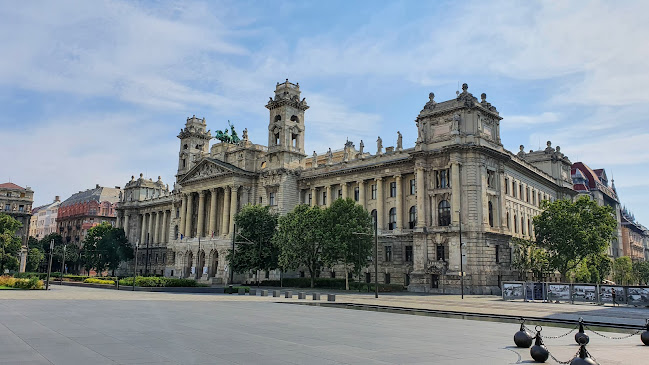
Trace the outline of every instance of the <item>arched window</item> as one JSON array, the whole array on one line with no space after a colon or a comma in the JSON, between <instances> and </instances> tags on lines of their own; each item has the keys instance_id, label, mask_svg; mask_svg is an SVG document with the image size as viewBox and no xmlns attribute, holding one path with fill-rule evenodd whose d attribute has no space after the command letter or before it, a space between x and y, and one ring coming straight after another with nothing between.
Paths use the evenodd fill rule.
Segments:
<instances>
[{"instance_id":1,"label":"arched window","mask_svg":"<svg viewBox=\"0 0 649 365\"><path fill-rule=\"evenodd\" d=\"M409 227L410 229L414 229L416 225L417 219L416 205L409 208Z\"/></svg>"},{"instance_id":2,"label":"arched window","mask_svg":"<svg viewBox=\"0 0 649 365\"><path fill-rule=\"evenodd\" d=\"M449 202L445 200L442 200L438 205L438 222L440 226L446 226L450 225L451 221L451 217L450 206Z\"/></svg>"},{"instance_id":3,"label":"arched window","mask_svg":"<svg viewBox=\"0 0 649 365\"><path fill-rule=\"evenodd\" d=\"M493 212L493 205L491 201L489 202L488 203L488 207L489 223L490 227L494 227Z\"/></svg>"},{"instance_id":4,"label":"arched window","mask_svg":"<svg viewBox=\"0 0 649 365\"><path fill-rule=\"evenodd\" d=\"M396 227L396 218L397 220L396 213L396 208L391 208L389 211L389 230L394 230Z\"/></svg>"},{"instance_id":5,"label":"arched window","mask_svg":"<svg viewBox=\"0 0 649 365\"><path fill-rule=\"evenodd\" d=\"M274 119L274 121L281 121L282 117L281 119L281 115L276 115Z\"/></svg>"},{"instance_id":6,"label":"arched window","mask_svg":"<svg viewBox=\"0 0 649 365\"><path fill-rule=\"evenodd\" d=\"M174 239L178 239L179 231L178 225L175 225L174 230Z\"/></svg>"},{"instance_id":7,"label":"arched window","mask_svg":"<svg viewBox=\"0 0 649 365\"><path fill-rule=\"evenodd\" d=\"M292 115L290 118L291 121L298 122L299 124L299 119L296 115Z\"/></svg>"}]
</instances>

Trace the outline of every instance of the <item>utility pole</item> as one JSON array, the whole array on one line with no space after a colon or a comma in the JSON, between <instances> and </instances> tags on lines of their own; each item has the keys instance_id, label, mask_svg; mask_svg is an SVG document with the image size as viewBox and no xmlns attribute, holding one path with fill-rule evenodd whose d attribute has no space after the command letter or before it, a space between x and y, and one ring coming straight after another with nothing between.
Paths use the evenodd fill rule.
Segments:
<instances>
[{"instance_id":1,"label":"utility pole","mask_svg":"<svg viewBox=\"0 0 649 365\"><path fill-rule=\"evenodd\" d=\"M139 240L137 240L135 246L135 255L134 259L133 282L133 286L132 291L135 291L136 274L137 268L138 249L139 247Z\"/></svg>"},{"instance_id":2,"label":"utility pole","mask_svg":"<svg viewBox=\"0 0 649 365\"><path fill-rule=\"evenodd\" d=\"M464 284L463 257L463 253L462 232L462 222L461 211L458 211L459 215L459 225L460 255L460 262L461 290L461 298L464 299Z\"/></svg>"},{"instance_id":3,"label":"utility pole","mask_svg":"<svg viewBox=\"0 0 649 365\"><path fill-rule=\"evenodd\" d=\"M49 290L49 285L51 270L53 253L54 243L54 239L52 239L50 245L50 255L49 260L47 277L46 282L46 290Z\"/></svg>"},{"instance_id":4,"label":"utility pole","mask_svg":"<svg viewBox=\"0 0 649 365\"><path fill-rule=\"evenodd\" d=\"M232 241L232 257L234 260L235 250L235 246L236 228L236 224L233 224ZM232 262L229 263L230 273L230 280L229 284L232 285L233 281L233 269Z\"/></svg>"},{"instance_id":5,"label":"utility pole","mask_svg":"<svg viewBox=\"0 0 649 365\"><path fill-rule=\"evenodd\" d=\"M375 248L374 252L375 284L375 298L378 298L378 217L375 217L374 224L374 234Z\"/></svg>"},{"instance_id":6,"label":"utility pole","mask_svg":"<svg viewBox=\"0 0 649 365\"><path fill-rule=\"evenodd\" d=\"M64 245L63 252L63 256L61 269L60 280L60 285L62 285L64 272L65 270L65 261L66 249L67 245L65 243Z\"/></svg>"}]
</instances>

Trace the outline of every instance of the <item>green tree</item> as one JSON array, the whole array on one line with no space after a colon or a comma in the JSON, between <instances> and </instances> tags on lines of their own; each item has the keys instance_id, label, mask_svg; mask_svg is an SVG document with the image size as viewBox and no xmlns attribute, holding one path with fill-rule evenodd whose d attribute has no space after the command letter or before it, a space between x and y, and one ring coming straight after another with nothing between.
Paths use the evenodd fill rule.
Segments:
<instances>
[{"instance_id":1,"label":"green tree","mask_svg":"<svg viewBox=\"0 0 649 365\"><path fill-rule=\"evenodd\" d=\"M277 231L273 238L274 243L280 250L278 261L280 268L285 269L294 270L303 265L309 272L311 280L311 287L314 288L314 279L317 271L318 273L323 265L329 264L323 254L324 245L326 244L323 226L323 210L316 206L312 207L305 205L297 205L294 210L279 218Z\"/></svg>"},{"instance_id":2,"label":"green tree","mask_svg":"<svg viewBox=\"0 0 649 365\"><path fill-rule=\"evenodd\" d=\"M613 275L616 283L620 285L628 285L634 282L633 274L633 267L631 259L626 256L615 258L613 265Z\"/></svg>"},{"instance_id":3,"label":"green tree","mask_svg":"<svg viewBox=\"0 0 649 365\"><path fill-rule=\"evenodd\" d=\"M0 274L4 272L5 269L12 270L17 270L19 267L19 262L18 255L21 249L22 245L20 238L16 234L17 230L22 227L21 223L12 217L8 215L0 213Z\"/></svg>"},{"instance_id":4,"label":"green tree","mask_svg":"<svg viewBox=\"0 0 649 365\"><path fill-rule=\"evenodd\" d=\"M562 280L566 280L567 273L578 266L581 261L591 255L598 255L604 253L614 235L617 225L612 208L608 206L600 206L595 202L584 195L573 202L569 200L558 200L554 202L546 201L542 202L543 213L533 218L537 245L547 251L550 268L561 273Z\"/></svg>"},{"instance_id":5,"label":"green tree","mask_svg":"<svg viewBox=\"0 0 649 365\"><path fill-rule=\"evenodd\" d=\"M335 200L331 206L324 210L323 218L324 238L323 255L326 261L333 264L342 264L345 268L346 289L349 290L348 272L350 268L353 274L360 275L362 269L368 265L367 259L370 254L373 246L373 227L371 215L353 200L348 198Z\"/></svg>"},{"instance_id":6,"label":"green tree","mask_svg":"<svg viewBox=\"0 0 649 365\"><path fill-rule=\"evenodd\" d=\"M645 285L649 284L649 262L645 261L638 261L632 263L633 269L633 273L635 278L639 285Z\"/></svg>"},{"instance_id":7,"label":"green tree","mask_svg":"<svg viewBox=\"0 0 649 365\"><path fill-rule=\"evenodd\" d=\"M226 258L230 264L231 269L238 273L248 272L252 270L258 270L269 271L278 268L278 257L277 248L272 239L277 227L278 219L278 215L270 210L270 206L252 205L246 205L235 217L235 221L238 231L236 238L237 243L234 254L229 250Z\"/></svg>"},{"instance_id":8,"label":"green tree","mask_svg":"<svg viewBox=\"0 0 649 365\"><path fill-rule=\"evenodd\" d=\"M115 228L106 222L89 229L87 234L83 242L83 246L81 250L81 261L84 267L89 271L94 268L98 274L108 269L114 271L119 265L123 261L133 258L133 251L132 247L129 243L122 228Z\"/></svg>"},{"instance_id":9,"label":"green tree","mask_svg":"<svg viewBox=\"0 0 649 365\"><path fill-rule=\"evenodd\" d=\"M26 271L30 272L34 272L38 271L40 264L44 261L45 255L39 248L30 248L28 252L26 266Z\"/></svg>"},{"instance_id":10,"label":"green tree","mask_svg":"<svg viewBox=\"0 0 649 365\"><path fill-rule=\"evenodd\" d=\"M551 271L548 255L545 249L541 248L533 241L517 238L512 238L511 243L514 249L513 256L512 265L519 273L519 278L525 280L527 273L531 272L535 280L543 280L544 274Z\"/></svg>"}]
</instances>

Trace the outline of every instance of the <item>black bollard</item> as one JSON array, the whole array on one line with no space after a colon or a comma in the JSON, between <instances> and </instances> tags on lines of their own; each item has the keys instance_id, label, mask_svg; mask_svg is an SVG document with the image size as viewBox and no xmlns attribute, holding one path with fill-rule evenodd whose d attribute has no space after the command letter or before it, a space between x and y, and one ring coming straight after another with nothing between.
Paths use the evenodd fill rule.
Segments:
<instances>
[{"instance_id":1,"label":"black bollard","mask_svg":"<svg viewBox=\"0 0 649 365\"><path fill-rule=\"evenodd\" d=\"M646 330L641 334L641 341L647 346L649 346L649 320L648 318L646 326Z\"/></svg>"},{"instance_id":2,"label":"black bollard","mask_svg":"<svg viewBox=\"0 0 649 365\"><path fill-rule=\"evenodd\" d=\"M582 343L580 343L580 348L578 356L572 359L570 363L570 365L597 365L597 364L593 359L589 357L587 352L586 349L586 344L582 339Z\"/></svg>"},{"instance_id":3,"label":"black bollard","mask_svg":"<svg viewBox=\"0 0 649 365\"><path fill-rule=\"evenodd\" d=\"M524 325L524 321L521 322L520 330L514 334L514 341L517 347L524 348L529 348L532 344L532 339L533 339L525 330Z\"/></svg>"},{"instance_id":4,"label":"black bollard","mask_svg":"<svg viewBox=\"0 0 649 365\"><path fill-rule=\"evenodd\" d=\"M537 362L545 363L549 357L549 352L543 343L540 334L541 330L540 326L537 326L537 332L535 338L535 344L531 347L530 352L531 357Z\"/></svg>"},{"instance_id":5,"label":"black bollard","mask_svg":"<svg viewBox=\"0 0 649 365\"><path fill-rule=\"evenodd\" d=\"M574 339L577 344L581 344L581 340L580 339L584 338L584 344L588 344L589 342L589 336L584 333L584 329L583 320L581 317L579 320L579 331L575 334Z\"/></svg>"}]
</instances>

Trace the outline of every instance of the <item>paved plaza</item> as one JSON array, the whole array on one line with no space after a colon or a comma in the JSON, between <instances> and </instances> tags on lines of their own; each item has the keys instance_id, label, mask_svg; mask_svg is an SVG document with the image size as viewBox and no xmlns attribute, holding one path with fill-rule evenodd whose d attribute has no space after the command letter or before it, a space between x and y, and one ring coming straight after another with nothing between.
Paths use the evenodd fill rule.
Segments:
<instances>
[{"instance_id":1,"label":"paved plaza","mask_svg":"<svg viewBox=\"0 0 649 365\"><path fill-rule=\"evenodd\" d=\"M312 364L511 364L532 362L528 350L514 348L512 338L517 326L511 324L286 304L281 302L298 300L231 295L134 292L60 286L55 285L51 291L0 291L0 364ZM590 351L601 364L646 364L649 348L642 346L638 336L623 340L611 340L591 335ZM448 296L382 296L380 304L412 301L412 306L427 303L452 306L457 298ZM577 350L571 335L558 339L548 339L546 343L553 354L564 361L572 357ZM518 309L531 303L511 303L499 301L491 304ZM488 300L468 297L466 303L485 308ZM549 336L565 333L567 329L547 327L542 332ZM342 299L370 300L369 296L345 295ZM615 315L617 308L598 308L597 312L609 311Z\"/></svg>"}]
</instances>

